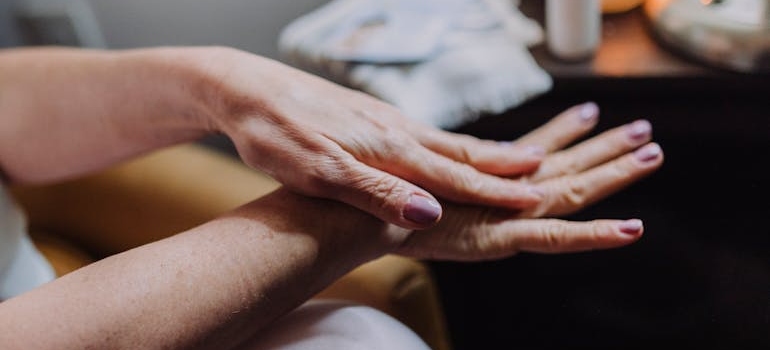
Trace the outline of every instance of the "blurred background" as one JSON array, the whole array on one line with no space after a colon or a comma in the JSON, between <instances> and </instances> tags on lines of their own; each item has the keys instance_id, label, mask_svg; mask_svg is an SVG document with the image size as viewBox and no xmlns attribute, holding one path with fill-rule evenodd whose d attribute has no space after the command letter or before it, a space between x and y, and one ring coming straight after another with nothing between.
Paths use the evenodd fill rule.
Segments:
<instances>
[{"instance_id":1,"label":"blurred background","mask_svg":"<svg viewBox=\"0 0 770 350\"><path fill-rule=\"evenodd\" d=\"M570 218L582 221L600 217L639 217L645 221L645 237L637 244L617 250L555 256L526 254L499 261L480 263L431 262L431 266L439 282L453 342L457 349L623 348L628 349L673 346L727 349L770 348L770 230L765 220L770 217L770 163L770 78L767 51L770 6L765 0L637 0L603 1L598 45L590 56L569 63L554 56L545 44L531 48L534 59L555 79L552 91L499 115L489 116L454 130L485 138L510 140L570 106L592 99L603 109L599 131L640 117L652 121L655 139L663 147L667 160L661 171L625 191ZM280 60L276 40L285 24L323 4L325 0L49 0L0 0L0 46L55 44L92 47L122 48L161 45L228 45ZM545 1L521 1L521 12L545 24ZM226 140L203 140L230 153Z\"/></svg>"},{"instance_id":2,"label":"blurred background","mask_svg":"<svg viewBox=\"0 0 770 350\"><path fill-rule=\"evenodd\" d=\"M59 44L85 46L101 46L116 48L163 45L222 45L231 46L258 53L273 58L277 57L276 42L279 31L293 19L323 4L325 0L294 0L290 1L272 0L225 0L221 1L187 0L128 0L0 0L0 45L7 46L23 44Z\"/></svg>"}]
</instances>

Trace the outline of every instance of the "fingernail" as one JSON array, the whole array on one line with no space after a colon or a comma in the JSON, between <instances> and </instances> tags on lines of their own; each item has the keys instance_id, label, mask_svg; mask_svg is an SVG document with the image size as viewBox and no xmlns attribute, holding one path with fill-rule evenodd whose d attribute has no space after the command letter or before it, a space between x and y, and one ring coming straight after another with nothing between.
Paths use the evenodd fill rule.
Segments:
<instances>
[{"instance_id":1,"label":"fingernail","mask_svg":"<svg viewBox=\"0 0 770 350\"><path fill-rule=\"evenodd\" d=\"M437 222L440 217L442 209L439 203L432 199L419 195L411 195L403 213L405 218L411 221L421 225L431 224Z\"/></svg>"},{"instance_id":2,"label":"fingernail","mask_svg":"<svg viewBox=\"0 0 770 350\"><path fill-rule=\"evenodd\" d=\"M515 145L513 141L498 141L498 144L501 146L507 147Z\"/></svg>"},{"instance_id":3,"label":"fingernail","mask_svg":"<svg viewBox=\"0 0 770 350\"><path fill-rule=\"evenodd\" d=\"M632 140L639 141L647 140L651 134L652 128L651 123L646 120L638 120L626 126L626 130L627 134Z\"/></svg>"},{"instance_id":4,"label":"fingernail","mask_svg":"<svg viewBox=\"0 0 770 350\"><path fill-rule=\"evenodd\" d=\"M639 149L634 152L634 156L640 161L645 162L649 162L657 159L661 155L662 151L659 145L653 143L645 146Z\"/></svg>"},{"instance_id":5,"label":"fingernail","mask_svg":"<svg viewBox=\"0 0 770 350\"><path fill-rule=\"evenodd\" d=\"M599 109L596 103L592 102L588 102L583 104L580 108L578 115L581 121L586 122L590 122L596 119L599 113Z\"/></svg>"},{"instance_id":6,"label":"fingernail","mask_svg":"<svg viewBox=\"0 0 770 350\"><path fill-rule=\"evenodd\" d=\"M624 233L630 235L637 235L641 233L643 229L643 224L641 220L637 219L630 219L632 220L627 220L619 224L619 230Z\"/></svg>"}]
</instances>

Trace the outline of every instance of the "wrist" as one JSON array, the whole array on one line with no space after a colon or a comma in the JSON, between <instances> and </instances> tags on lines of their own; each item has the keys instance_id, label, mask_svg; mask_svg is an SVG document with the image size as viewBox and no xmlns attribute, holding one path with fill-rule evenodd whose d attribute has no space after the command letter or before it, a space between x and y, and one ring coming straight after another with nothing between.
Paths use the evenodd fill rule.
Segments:
<instances>
[{"instance_id":1,"label":"wrist","mask_svg":"<svg viewBox=\"0 0 770 350\"><path fill-rule=\"evenodd\" d=\"M202 46L159 49L160 63L166 65L166 71L171 71L187 93L186 99L193 104L187 104L188 114L196 125L210 133L222 133L230 135L238 131L240 122L245 120L244 116L252 116L265 114L265 106L269 104L268 91L263 91L264 85L273 90L276 86L268 81L279 64L263 57L229 47Z\"/></svg>"},{"instance_id":2,"label":"wrist","mask_svg":"<svg viewBox=\"0 0 770 350\"><path fill-rule=\"evenodd\" d=\"M275 232L286 232L303 233L312 237L317 244L318 256L327 259L338 260L350 269L367 262L396 251L413 231L386 223L376 217L343 203L326 199L306 197L295 193L284 187L258 200L263 222L273 222L276 227L282 227Z\"/></svg>"},{"instance_id":3,"label":"wrist","mask_svg":"<svg viewBox=\"0 0 770 350\"><path fill-rule=\"evenodd\" d=\"M208 134L215 133L219 131L215 122L219 113L219 107L220 103L216 92L217 88L210 73L218 48L200 47L162 47L158 48L132 50L128 55L117 54L123 58L127 69L134 71L140 81L152 80L153 84L142 83L146 93L155 96L154 100L163 100L161 107L154 112L162 116L177 128L186 129L193 133Z\"/></svg>"}]
</instances>

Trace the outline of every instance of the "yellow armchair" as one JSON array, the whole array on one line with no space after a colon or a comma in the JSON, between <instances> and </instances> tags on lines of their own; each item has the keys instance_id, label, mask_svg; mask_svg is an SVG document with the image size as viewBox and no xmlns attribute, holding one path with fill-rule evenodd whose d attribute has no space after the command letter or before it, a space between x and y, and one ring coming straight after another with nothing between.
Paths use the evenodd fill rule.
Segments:
<instances>
[{"instance_id":1,"label":"yellow armchair","mask_svg":"<svg viewBox=\"0 0 770 350\"><path fill-rule=\"evenodd\" d=\"M180 232L211 219L217 215L269 192L279 185L272 179L247 167L235 158L195 144L165 149L91 176L55 185L35 187L13 187L11 191L28 215L32 239L60 276L103 257ZM449 350L450 345L436 284L427 266L422 262L399 256L386 256L354 270L320 293L317 297L352 300L381 310L400 320L420 335L435 350Z\"/></svg>"}]
</instances>

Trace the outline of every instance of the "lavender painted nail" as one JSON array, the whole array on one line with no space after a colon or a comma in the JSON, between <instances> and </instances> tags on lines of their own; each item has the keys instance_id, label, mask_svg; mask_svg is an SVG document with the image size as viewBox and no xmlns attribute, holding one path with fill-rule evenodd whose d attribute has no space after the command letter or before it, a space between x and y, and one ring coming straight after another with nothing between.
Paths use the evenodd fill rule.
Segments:
<instances>
[{"instance_id":1,"label":"lavender painted nail","mask_svg":"<svg viewBox=\"0 0 770 350\"><path fill-rule=\"evenodd\" d=\"M593 102L587 102L582 105L579 110L578 115L581 121L586 122L591 122L598 118L599 110L598 105Z\"/></svg>"},{"instance_id":2,"label":"lavender painted nail","mask_svg":"<svg viewBox=\"0 0 770 350\"><path fill-rule=\"evenodd\" d=\"M633 235L637 235L642 232L643 228L643 224L641 220L637 219L630 219L632 220L627 220L619 224L620 231L626 234Z\"/></svg>"},{"instance_id":3,"label":"lavender painted nail","mask_svg":"<svg viewBox=\"0 0 770 350\"><path fill-rule=\"evenodd\" d=\"M441 215L442 210L440 204L435 200L418 195L411 195L402 215L407 219L421 225L431 224L437 222Z\"/></svg>"},{"instance_id":4,"label":"lavender painted nail","mask_svg":"<svg viewBox=\"0 0 770 350\"><path fill-rule=\"evenodd\" d=\"M652 161L656 159L661 155L662 151L659 145L655 144L649 144L639 149L634 152L634 156L639 160L643 162L648 162Z\"/></svg>"}]
</instances>

